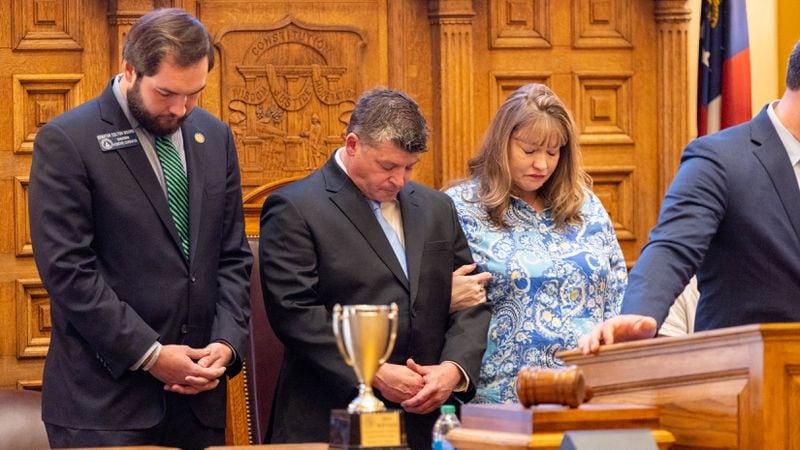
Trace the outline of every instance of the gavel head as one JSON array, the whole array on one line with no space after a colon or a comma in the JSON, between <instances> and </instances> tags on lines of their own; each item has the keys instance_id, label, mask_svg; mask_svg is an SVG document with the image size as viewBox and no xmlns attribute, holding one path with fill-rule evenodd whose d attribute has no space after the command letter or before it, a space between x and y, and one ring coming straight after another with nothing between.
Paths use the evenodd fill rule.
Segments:
<instances>
[{"instance_id":1,"label":"gavel head","mask_svg":"<svg viewBox=\"0 0 800 450\"><path fill-rule=\"evenodd\" d=\"M564 368L556 369L525 367L520 370L517 377L516 386L517 397L522 405L526 407L545 403L566 405L575 408L591 398L591 389L586 386L584 375L578 367L573 365Z\"/></svg>"}]
</instances>

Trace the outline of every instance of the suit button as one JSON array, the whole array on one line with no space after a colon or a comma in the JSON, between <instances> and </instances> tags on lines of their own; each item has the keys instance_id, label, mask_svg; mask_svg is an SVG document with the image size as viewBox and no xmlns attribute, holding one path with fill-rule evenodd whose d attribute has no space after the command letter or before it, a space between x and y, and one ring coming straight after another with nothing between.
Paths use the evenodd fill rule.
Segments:
<instances>
[{"instance_id":1,"label":"suit button","mask_svg":"<svg viewBox=\"0 0 800 450\"><path fill-rule=\"evenodd\" d=\"M193 274L190 279L192 283L196 282L196 278Z\"/></svg>"},{"instance_id":2,"label":"suit button","mask_svg":"<svg viewBox=\"0 0 800 450\"><path fill-rule=\"evenodd\" d=\"M187 324L182 324L180 328L181 335L182 334L187 334L188 332L188 328Z\"/></svg>"},{"instance_id":3,"label":"suit button","mask_svg":"<svg viewBox=\"0 0 800 450\"><path fill-rule=\"evenodd\" d=\"M417 313L416 309L413 309L412 307L411 312L411 316L412 318L416 318L417 314Z\"/></svg>"}]
</instances>

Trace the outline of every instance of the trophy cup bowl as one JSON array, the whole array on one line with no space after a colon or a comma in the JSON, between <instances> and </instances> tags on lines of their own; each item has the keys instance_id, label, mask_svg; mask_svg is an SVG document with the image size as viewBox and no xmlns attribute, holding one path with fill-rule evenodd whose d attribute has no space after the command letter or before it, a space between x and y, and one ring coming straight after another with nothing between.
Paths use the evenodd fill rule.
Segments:
<instances>
[{"instance_id":1,"label":"trophy cup bowl","mask_svg":"<svg viewBox=\"0 0 800 450\"><path fill-rule=\"evenodd\" d=\"M386 362L393 349L397 333L398 317L398 306L393 302L391 305L347 305L343 307L337 303L333 310L333 332L340 352L348 365L352 366L359 382L359 394L349 405L347 409L348 413L368 413L386 411L386 406L373 394L372 383L373 377L381 365Z\"/></svg>"},{"instance_id":2,"label":"trophy cup bowl","mask_svg":"<svg viewBox=\"0 0 800 450\"><path fill-rule=\"evenodd\" d=\"M398 321L398 306L393 302L390 306L382 305L335 305L333 312L333 331L339 350L347 364L353 367L358 381L358 394L346 409L332 409L330 420L330 449L350 450L374 448L387 449L407 449L403 410L387 410L386 406L373 393L372 384L373 378L380 367L389 357L393 349L397 333Z\"/></svg>"}]
</instances>

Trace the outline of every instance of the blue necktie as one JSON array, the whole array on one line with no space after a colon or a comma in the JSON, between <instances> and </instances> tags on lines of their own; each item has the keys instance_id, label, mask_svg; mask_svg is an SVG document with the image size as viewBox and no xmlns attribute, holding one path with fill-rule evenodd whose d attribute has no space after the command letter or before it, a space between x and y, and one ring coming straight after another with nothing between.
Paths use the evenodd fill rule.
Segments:
<instances>
[{"instance_id":1,"label":"blue necktie","mask_svg":"<svg viewBox=\"0 0 800 450\"><path fill-rule=\"evenodd\" d=\"M394 228L390 225L381 212L380 202L370 200L373 212L390 244L405 275L408 277L406 256L404 248Z\"/></svg>"}]
</instances>

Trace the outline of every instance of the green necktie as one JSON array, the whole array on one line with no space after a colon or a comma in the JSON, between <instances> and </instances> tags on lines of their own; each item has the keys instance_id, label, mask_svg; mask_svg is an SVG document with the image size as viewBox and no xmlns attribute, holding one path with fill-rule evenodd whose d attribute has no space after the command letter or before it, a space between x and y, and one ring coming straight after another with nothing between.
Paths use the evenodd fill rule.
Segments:
<instances>
[{"instance_id":1,"label":"green necktie","mask_svg":"<svg viewBox=\"0 0 800 450\"><path fill-rule=\"evenodd\" d=\"M166 183L168 206L177 230L184 256L188 259L189 255L189 214L188 191L188 179L175 146L167 136L157 136L155 143L156 151Z\"/></svg>"}]
</instances>

